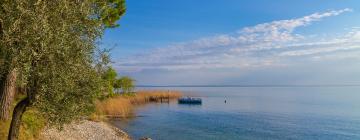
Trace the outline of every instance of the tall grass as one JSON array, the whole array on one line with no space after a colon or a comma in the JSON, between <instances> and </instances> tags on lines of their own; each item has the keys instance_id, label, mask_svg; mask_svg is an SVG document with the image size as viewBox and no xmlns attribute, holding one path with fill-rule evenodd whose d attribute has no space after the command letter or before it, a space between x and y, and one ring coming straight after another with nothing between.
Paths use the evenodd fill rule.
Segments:
<instances>
[{"instance_id":1,"label":"tall grass","mask_svg":"<svg viewBox=\"0 0 360 140\"><path fill-rule=\"evenodd\" d=\"M178 98L182 96L182 94L178 91L174 91L152 90L142 90L132 94L127 94L121 95L103 100L104 101L98 101L96 104L96 115L91 116L92 121L93 120L97 120L102 119L105 117L130 117L134 116L134 110L136 106L144 104L151 102L157 102L161 100L161 98L177 99Z\"/></svg>"},{"instance_id":2,"label":"tall grass","mask_svg":"<svg viewBox=\"0 0 360 140\"><path fill-rule=\"evenodd\" d=\"M143 91L139 91L133 96L125 96L129 101L130 99L131 104L134 105L139 105L144 104L150 102L157 102L161 100L163 98L176 99L182 96L181 92L177 91L173 91L155 90L141 90Z\"/></svg>"},{"instance_id":3,"label":"tall grass","mask_svg":"<svg viewBox=\"0 0 360 140\"><path fill-rule=\"evenodd\" d=\"M103 119L103 117L125 117L132 116L133 109L134 109L129 99L125 98L122 96L116 96L118 97L113 97L105 100L96 102L96 116L92 116L95 117L99 117L94 120Z\"/></svg>"}]
</instances>

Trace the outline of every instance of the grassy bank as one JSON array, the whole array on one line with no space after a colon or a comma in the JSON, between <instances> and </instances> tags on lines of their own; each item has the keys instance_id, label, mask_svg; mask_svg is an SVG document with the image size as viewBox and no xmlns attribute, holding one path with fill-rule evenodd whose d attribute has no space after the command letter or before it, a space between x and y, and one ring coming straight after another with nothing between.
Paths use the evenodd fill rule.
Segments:
<instances>
[{"instance_id":1,"label":"grassy bank","mask_svg":"<svg viewBox=\"0 0 360 140\"><path fill-rule=\"evenodd\" d=\"M95 120L101 119L105 117L130 117L135 115L134 112L135 107L139 105L145 104L151 102L158 102L162 98L176 99L182 96L181 92L176 91L172 91L152 90L142 90L144 91L139 91L133 94L129 94L119 95L118 96L103 100L104 101L98 101L96 104L96 112L91 118Z\"/></svg>"},{"instance_id":2,"label":"grassy bank","mask_svg":"<svg viewBox=\"0 0 360 140\"><path fill-rule=\"evenodd\" d=\"M109 117L130 117L135 115L134 110L137 106L145 104L151 102L156 102L163 98L176 99L183 95L180 92L176 91L146 90L148 91L139 91L133 94L128 94L120 95L96 102L96 111L91 117L90 115L90 120L96 121L100 121L105 120ZM29 108L24 114L22 118L22 122L20 132L20 140L28 140L39 139L39 135L40 133L46 125L46 121L35 109ZM0 121L0 140L7 139L8 130L10 125L10 120L6 121ZM19 97L15 103L19 101L23 97Z\"/></svg>"},{"instance_id":3,"label":"grassy bank","mask_svg":"<svg viewBox=\"0 0 360 140\"><path fill-rule=\"evenodd\" d=\"M34 109L30 107L29 107L26 112L25 111L22 117L22 122L20 127L19 140L33 140L38 139L40 133L43 128L45 127L46 123L45 118L44 118ZM0 119L0 140L6 140L8 135L11 119L8 120L4 121L1 121ZM15 100L11 108L11 116L12 114L13 108L15 107L16 103L20 101L25 96L22 94L18 94L15 98Z\"/></svg>"},{"instance_id":4,"label":"grassy bank","mask_svg":"<svg viewBox=\"0 0 360 140\"><path fill-rule=\"evenodd\" d=\"M35 111L37 110L30 109L24 113L22 118L22 122L20 128L20 132L19 139L22 140L33 140L38 139L40 133L43 128L45 127L46 123L44 118ZM9 131L10 123L11 120L6 120L8 121L0 121L0 140L4 140L7 139L8 131Z\"/></svg>"}]
</instances>

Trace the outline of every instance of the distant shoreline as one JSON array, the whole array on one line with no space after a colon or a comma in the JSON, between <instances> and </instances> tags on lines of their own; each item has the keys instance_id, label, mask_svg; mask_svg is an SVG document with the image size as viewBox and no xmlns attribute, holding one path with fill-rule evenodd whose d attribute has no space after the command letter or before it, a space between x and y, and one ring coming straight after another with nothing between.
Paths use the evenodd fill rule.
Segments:
<instances>
[{"instance_id":1,"label":"distant shoreline","mask_svg":"<svg viewBox=\"0 0 360 140\"><path fill-rule=\"evenodd\" d=\"M327 84L309 85L289 85L283 84L285 85L138 85L135 87L360 87L360 84Z\"/></svg>"}]
</instances>

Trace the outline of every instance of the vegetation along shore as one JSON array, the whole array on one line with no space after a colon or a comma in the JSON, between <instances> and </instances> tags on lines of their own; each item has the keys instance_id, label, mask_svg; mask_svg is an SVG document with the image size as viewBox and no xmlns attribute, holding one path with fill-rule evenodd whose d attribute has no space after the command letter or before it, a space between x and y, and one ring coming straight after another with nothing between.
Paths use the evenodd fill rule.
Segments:
<instances>
[{"instance_id":1,"label":"vegetation along shore","mask_svg":"<svg viewBox=\"0 0 360 140\"><path fill-rule=\"evenodd\" d=\"M119 27L118 21L125 13L126 9L125 0L85 0L79 1L57 0L24 0L8 1L0 1L0 139L16 140L20 139L27 140L44 138L57 139L51 136L58 132L62 134L68 132L72 135L63 134L60 139L96 139L104 135L110 136L119 135L118 131L101 122L86 121L96 110L96 103L114 98L118 92L126 94L133 90L133 80L126 76L118 76L111 66L111 59L108 49L99 45L106 30ZM81 131L71 131L67 128L81 128Z\"/></svg>"},{"instance_id":2,"label":"vegetation along shore","mask_svg":"<svg viewBox=\"0 0 360 140\"><path fill-rule=\"evenodd\" d=\"M134 110L137 106L153 102L161 102L161 100L169 100L176 99L182 96L181 92L177 91L157 90L142 90L135 93L129 93L120 95L100 101L99 100L96 104L96 112L92 117L92 119L97 120L109 117L116 118L121 117L119 118L126 117L133 117L137 114L134 114Z\"/></svg>"}]
</instances>

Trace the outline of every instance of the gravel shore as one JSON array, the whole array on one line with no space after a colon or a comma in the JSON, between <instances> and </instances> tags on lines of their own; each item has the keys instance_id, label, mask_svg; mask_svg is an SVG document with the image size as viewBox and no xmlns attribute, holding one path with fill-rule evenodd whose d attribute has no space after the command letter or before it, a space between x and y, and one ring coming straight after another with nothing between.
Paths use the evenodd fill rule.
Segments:
<instances>
[{"instance_id":1,"label":"gravel shore","mask_svg":"<svg viewBox=\"0 0 360 140\"><path fill-rule=\"evenodd\" d=\"M79 123L74 123L67 125L65 125L63 130L61 131L58 130L54 128L46 129L41 133L41 136L43 140L130 140L130 137L123 131L108 124L104 122L96 122L84 120L85 121L83 121Z\"/></svg>"}]
</instances>

